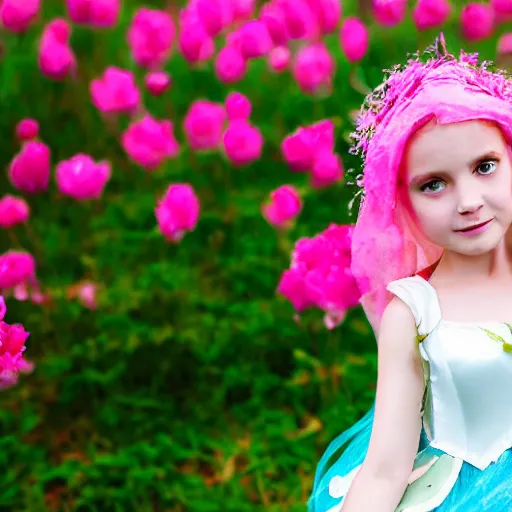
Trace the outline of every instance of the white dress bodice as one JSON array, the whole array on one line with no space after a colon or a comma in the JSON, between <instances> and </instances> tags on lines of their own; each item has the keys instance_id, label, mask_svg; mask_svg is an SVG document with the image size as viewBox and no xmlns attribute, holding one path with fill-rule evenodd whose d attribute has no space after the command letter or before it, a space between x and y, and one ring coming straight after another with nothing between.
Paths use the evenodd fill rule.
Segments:
<instances>
[{"instance_id":1,"label":"white dress bodice","mask_svg":"<svg viewBox=\"0 0 512 512\"><path fill-rule=\"evenodd\" d=\"M423 425L431 445L482 470L497 460L504 451L512 446L512 351L512 326L499 322L472 323L442 320L438 296L431 284L420 276L414 276L391 282L387 289L408 305L414 315L419 335L419 350L424 363L426 390L423 411Z\"/></svg>"}]
</instances>

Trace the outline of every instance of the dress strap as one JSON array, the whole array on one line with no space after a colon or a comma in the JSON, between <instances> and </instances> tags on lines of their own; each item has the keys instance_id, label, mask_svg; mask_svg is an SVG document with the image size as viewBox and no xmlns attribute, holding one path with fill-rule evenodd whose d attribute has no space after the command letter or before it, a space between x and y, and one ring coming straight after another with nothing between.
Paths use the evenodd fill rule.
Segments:
<instances>
[{"instance_id":1,"label":"dress strap","mask_svg":"<svg viewBox=\"0 0 512 512\"><path fill-rule=\"evenodd\" d=\"M410 309L414 317L419 336L426 336L438 325L441 320L441 313L440 306L436 290L429 282L419 275L415 275L390 282L386 289L401 299Z\"/></svg>"}]
</instances>

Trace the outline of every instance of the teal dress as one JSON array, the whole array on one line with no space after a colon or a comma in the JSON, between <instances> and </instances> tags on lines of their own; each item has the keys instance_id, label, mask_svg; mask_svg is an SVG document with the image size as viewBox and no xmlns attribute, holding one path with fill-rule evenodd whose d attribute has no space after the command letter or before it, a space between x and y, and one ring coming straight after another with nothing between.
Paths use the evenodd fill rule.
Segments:
<instances>
[{"instance_id":1,"label":"teal dress","mask_svg":"<svg viewBox=\"0 0 512 512\"><path fill-rule=\"evenodd\" d=\"M425 389L422 407L422 429L418 451L408 485L395 512L469 512L476 511L512 512L512 326L504 322L456 322L443 320L436 291L426 279L418 275L391 282L387 288L411 308L418 330L417 342L423 365ZM366 456L372 431L374 412L373 406L365 416L331 443L318 464L312 493L308 505L309 512L342 512L343 501Z\"/></svg>"}]
</instances>

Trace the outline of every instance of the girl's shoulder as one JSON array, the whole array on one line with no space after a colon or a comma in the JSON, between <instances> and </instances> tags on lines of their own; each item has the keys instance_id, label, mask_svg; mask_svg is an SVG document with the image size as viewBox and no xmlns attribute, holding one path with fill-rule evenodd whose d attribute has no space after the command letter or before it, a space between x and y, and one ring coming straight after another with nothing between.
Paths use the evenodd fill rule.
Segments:
<instances>
[{"instance_id":1,"label":"girl's shoulder","mask_svg":"<svg viewBox=\"0 0 512 512\"><path fill-rule=\"evenodd\" d=\"M390 282L387 286L387 290L407 305L413 314L418 331L420 335L428 333L438 324L441 318L441 313L436 291L428 281L417 273L416 275L406 277Z\"/></svg>"}]
</instances>

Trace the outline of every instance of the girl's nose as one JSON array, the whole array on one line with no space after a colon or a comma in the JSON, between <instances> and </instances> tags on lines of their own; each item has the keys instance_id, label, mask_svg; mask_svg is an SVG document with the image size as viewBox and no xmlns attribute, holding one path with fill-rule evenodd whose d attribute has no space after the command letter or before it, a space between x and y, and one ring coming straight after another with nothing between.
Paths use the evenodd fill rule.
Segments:
<instances>
[{"instance_id":1,"label":"girl's nose","mask_svg":"<svg viewBox=\"0 0 512 512\"><path fill-rule=\"evenodd\" d=\"M482 207L484 202L482 196L480 187L474 184L471 186L467 186L459 192L457 207L457 212L462 215L474 213L478 211Z\"/></svg>"}]
</instances>

